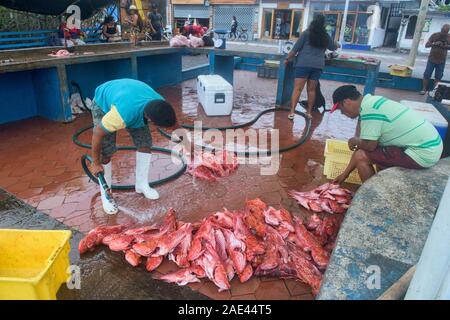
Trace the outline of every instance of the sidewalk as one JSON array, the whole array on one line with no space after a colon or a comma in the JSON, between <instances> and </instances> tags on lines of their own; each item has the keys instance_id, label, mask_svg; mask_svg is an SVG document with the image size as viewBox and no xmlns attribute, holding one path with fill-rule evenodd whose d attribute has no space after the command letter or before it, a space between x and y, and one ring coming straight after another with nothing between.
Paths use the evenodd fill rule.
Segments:
<instances>
[{"instance_id":1,"label":"sidewalk","mask_svg":"<svg viewBox=\"0 0 450 320\"><path fill-rule=\"evenodd\" d=\"M409 54L391 52L395 49L385 48L378 48L372 51L366 51L343 49L338 51L343 54L350 55L372 57L381 60L380 72L389 72L389 66L395 64L404 64L407 60ZM278 44L272 43L265 41L242 42L228 41L227 44L227 48L231 49L248 51L252 51L256 48L264 48L269 53L278 53ZM412 77L421 79L423 75L427 62L428 56L421 54L417 56L415 65L413 71ZM443 80L450 81L450 56L448 57Z\"/></svg>"}]
</instances>

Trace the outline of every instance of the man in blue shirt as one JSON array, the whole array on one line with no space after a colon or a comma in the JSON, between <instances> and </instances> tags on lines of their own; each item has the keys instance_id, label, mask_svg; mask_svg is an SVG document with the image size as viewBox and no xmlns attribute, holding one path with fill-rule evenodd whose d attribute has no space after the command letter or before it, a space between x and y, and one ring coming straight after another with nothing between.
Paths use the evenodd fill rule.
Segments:
<instances>
[{"instance_id":1,"label":"man in blue shirt","mask_svg":"<svg viewBox=\"0 0 450 320\"><path fill-rule=\"evenodd\" d=\"M168 127L173 126L176 122L176 115L171 105L160 95L144 82L132 79L118 79L104 83L96 88L92 110L94 129L92 139L93 166L92 171L94 175L103 172L107 183L110 188L112 179L111 158L116 151L116 130L127 129L137 149L136 156L136 173L135 192L143 193L146 198L155 200L159 198L158 192L149 187L148 179L151 156L152 138L147 124L148 120L159 126ZM108 200L101 187L102 206L107 214L117 214L117 210Z\"/></svg>"}]
</instances>

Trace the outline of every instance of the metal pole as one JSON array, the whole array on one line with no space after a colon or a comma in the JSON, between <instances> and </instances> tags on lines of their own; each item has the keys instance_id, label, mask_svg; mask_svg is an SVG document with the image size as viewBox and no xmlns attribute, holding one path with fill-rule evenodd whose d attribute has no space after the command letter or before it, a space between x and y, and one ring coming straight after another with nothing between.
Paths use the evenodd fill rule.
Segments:
<instances>
[{"instance_id":1,"label":"metal pole","mask_svg":"<svg viewBox=\"0 0 450 320\"><path fill-rule=\"evenodd\" d=\"M343 18L340 33L339 42L342 46L344 43L344 38L346 25L348 12L349 4L350 1L348 0L346 0L345 5Z\"/></svg>"},{"instance_id":2,"label":"metal pole","mask_svg":"<svg viewBox=\"0 0 450 320\"><path fill-rule=\"evenodd\" d=\"M415 32L409 56L407 65L411 67L413 67L415 63L416 58L419 44L421 39L422 31L423 30L430 0L422 0L421 3L418 16L416 25Z\"/></svg>"}]
</instances>

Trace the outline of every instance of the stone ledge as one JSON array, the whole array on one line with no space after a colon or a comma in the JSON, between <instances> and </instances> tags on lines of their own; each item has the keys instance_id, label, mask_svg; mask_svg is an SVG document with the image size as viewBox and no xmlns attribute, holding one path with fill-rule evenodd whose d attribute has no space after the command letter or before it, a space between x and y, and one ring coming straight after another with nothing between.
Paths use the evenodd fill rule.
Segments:
<instances>
[{"instance_id":1,"label":"stone ledge","mask_svg":"<svg viewBox=\"0 0 450 320\"><path fill-rule=\"evenodd\" d=\"M408 270L413 265L417 263L426 240L436 211L450 174L450 158L445 158L432 168L424 170L409 170L401 168L391 168L380 172L361 186L356 195L341 227L334 252L324 278L321 290L317 298L321 300L332 299L376 299ZM369 289L366 282L374 273L370 266L379 266L381 283L379 289Z\"/></svg>"}]
</instances>

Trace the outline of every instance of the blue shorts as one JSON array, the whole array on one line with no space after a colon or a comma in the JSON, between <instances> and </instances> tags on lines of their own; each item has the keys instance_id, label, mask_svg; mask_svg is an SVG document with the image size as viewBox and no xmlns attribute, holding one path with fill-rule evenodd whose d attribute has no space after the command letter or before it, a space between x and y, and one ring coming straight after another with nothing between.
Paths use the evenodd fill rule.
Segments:
<instances>
[{"instance_id":1,"label":"blue shorts","mask_svg":"<svg viewBox=\"0 0 450 320\"><path fill-rule=\"evenodd\" d=\"M319 80L320 77L322 73L322 69L309 67L296 67L295 70L295 78L301 78L311 80Z\"/></svg>"},{"instance_id":2,"label":"blue shorts","mask_svg":"<svg viewBox=\"0 0 450 320\"><path fill-rule=\"evenodd\" d=\"M437 64L432 62L429 60L428 60L426 68L423 76L425 80L426 79L430 79L432 75L433 71L435 71L435 79L440 81L443 77L445 66L445 62L441 64Z\"/></svg>"}]
</instances>

